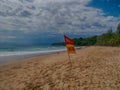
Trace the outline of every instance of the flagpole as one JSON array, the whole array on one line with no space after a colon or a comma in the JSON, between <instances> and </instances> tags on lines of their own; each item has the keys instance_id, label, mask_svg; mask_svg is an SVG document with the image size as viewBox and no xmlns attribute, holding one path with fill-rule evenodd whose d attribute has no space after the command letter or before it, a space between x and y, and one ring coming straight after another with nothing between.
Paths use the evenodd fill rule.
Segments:
<instances>
[{"instance_id":1,"label":"flagpole","mask_svg":"<svg viewBox=\"0 0 120 90\"><path fill-rule=\"evenodd\" d=\"M71 65L71 69L72 67L72 62L69 54L68 52L69 62Z\"/></svg>"},{"instance_id":2,"label":"flagpole","mask_svg":"<svg viewBox=\"0 0 120 90\"><path fill-rule=\"evenodd\" d=\"M72 60L71 60L70 54L75 54L74 41L65 35L64 35L64 40L65 40L66 48L67 48L67 54L68 54L69 63L68 64L70 64L70 67L69 68L71 69L69 70L69 76L70 76L70 79L72 79L72 68L73 66L72 66ZM71 80L70 80L70 83L71 83ZM70 85L71 85L71 84Z\"/></svg>"}]
</instances>

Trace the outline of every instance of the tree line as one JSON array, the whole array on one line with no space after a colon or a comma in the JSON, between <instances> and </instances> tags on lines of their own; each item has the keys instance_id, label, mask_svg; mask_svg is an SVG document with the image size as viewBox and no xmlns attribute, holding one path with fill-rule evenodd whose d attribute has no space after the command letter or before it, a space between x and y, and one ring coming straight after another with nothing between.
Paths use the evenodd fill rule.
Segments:
<instances>
[{"instance_id":1,"label":"tree line","mask_svg":"<svg viewBox=\"0 0 120 90\"><path fill-rule=\"evenodd\" d=\"M116 33L115 31L114 33L111 27L107 32L103 34L98 36L94 36L86 38L81 38L83 37L77 38L75 38L73 39L76 46L87 46L94 45L109 46L120 46L120 22L117 27ZM61 43L54 43L51 45L57 45L57 46L61 45L65 45L65 43L63 42L59 42Z\"/></svg>"}]
</instances>

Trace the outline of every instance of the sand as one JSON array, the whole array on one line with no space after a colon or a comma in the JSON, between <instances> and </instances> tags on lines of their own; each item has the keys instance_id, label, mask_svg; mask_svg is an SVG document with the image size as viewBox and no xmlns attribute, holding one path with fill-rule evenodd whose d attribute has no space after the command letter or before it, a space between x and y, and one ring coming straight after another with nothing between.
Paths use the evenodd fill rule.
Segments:
<instances>
[{"instance_id":1,"label":"sand","mask_svg":"<svg viewBox=\"0 0 120 90\"><path fill-rule=\"evenodd\" d=\"M34 57L22 60L23 61L8 63L10 64L5 64L0 66L0 90L120 90L120 47L108 47L90 46L92 47L88 47L81 49L77 49L77 54L75 55L71 55L72 66L72 68L70 63L69 62L67 53L65 52L56 53L48 55Z\"/></svg>"}]
</instances>

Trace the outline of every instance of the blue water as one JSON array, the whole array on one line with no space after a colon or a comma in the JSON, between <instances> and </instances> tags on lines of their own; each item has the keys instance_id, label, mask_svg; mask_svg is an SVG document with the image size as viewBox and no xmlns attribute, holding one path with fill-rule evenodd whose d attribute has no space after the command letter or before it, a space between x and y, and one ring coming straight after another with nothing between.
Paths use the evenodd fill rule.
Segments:
<instances>
[{"instance_id":1,"label":"blue water","mask_svg":"<svg viewBox=\"0 0 120 90\"><path fill-rule=\"evenodd\" d=\"M28 46L23 47L11 46L13 47L8 47L0 48L0 56L8 56L21 55L34 54L41 53L39 54L46 53L47 53L59 51L64 51L66 49L65 46L57 46L59 47L51 46L32 46L26 47Z\"/></svg>"}]
</instances>

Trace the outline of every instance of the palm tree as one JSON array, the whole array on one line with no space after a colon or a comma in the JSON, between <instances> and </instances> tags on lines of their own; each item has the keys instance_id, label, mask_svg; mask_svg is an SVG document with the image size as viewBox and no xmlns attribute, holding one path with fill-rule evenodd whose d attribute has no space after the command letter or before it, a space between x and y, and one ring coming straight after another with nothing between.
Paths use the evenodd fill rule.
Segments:
<instances>
[{"instance_id":1,"label":"palm tree","mask_svg":"<svg viewBox=\"0 0 120 90\"><path fill-rule=\"evenodd\" d=\"M116 32L119 36L120 34L120 22L117 27L117 32Z\"/></svg>"}]
</instances>

